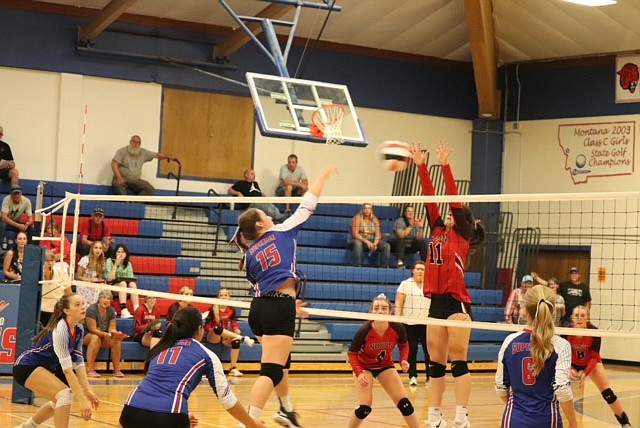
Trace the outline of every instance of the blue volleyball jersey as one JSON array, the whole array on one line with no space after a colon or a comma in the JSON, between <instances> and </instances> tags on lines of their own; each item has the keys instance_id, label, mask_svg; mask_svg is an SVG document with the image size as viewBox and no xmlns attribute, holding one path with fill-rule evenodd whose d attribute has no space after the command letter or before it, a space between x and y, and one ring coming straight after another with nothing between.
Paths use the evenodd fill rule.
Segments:
<instances>
[{"instance_id":1,"label":"blue volleyball jersey","mask_svg":"<svg viewBox=\"0 0 640 428\"><path fill-rule=\"evenodd\" d=\"M53 330L46 335L37 342L33 344L16 359L14 365L31 366L41 366L53 372L60 366L63 371L73 368L74 369L84 365L84 360L82 349L84 330L82 324L79 324L71 331L68 324L65 319L61 319Z\"/></svg>"},{"instance_id":2,"label":"blue volleyball jersey","mask_svg":"<svg viewBox=\"0 0 640 428\"><path fill-rule=\"evenodd\" d=\"M278 288L289 278L296 278L296 259L297 237L299 230L312 214L317 204L317 197L308 192L304 196L302 202L293 215L284 222L271 228L249 247L246 254L246 263L247 279L253 284L255 297L261 297Z\"/></svg>"},{"instance_id":3,"label":"blue volleyball jersey","mask_svg":"<svg viewBox=\"0 0 640 428\"><path fill-rule=\"evenodd\" d=\"M141 382L128 396L125 404L136 408L155 412L188 414L188 400L192 392L201 381L203 376L206 376L213 391L224 408L228 409L234 406L237 400L226 379L221 362L216 355L196 340L190 338L177 341L174 345L160 353L150 362L147 373Z\"/></svg>"},{"instance_id":4,"label":"blue volleyball jersey","mask_svg":"<svg viewBox=\"0 0 640 428\"><path fill-rule=\"evenodd\" d=\"M554 351L545 363L545 367L537 378L533 372L533 360L531 352L531 332L526 330L510 334L503 343L498 356L498 366L495 377L496 383L495 388L499 396L510 396L503 416L502 427L507 428L511 427L546 428L563 427L558 403L572 399L570 376L571 354L571 347L567 341L557 336L552 337Z\"/></svg>"}]
</instances>

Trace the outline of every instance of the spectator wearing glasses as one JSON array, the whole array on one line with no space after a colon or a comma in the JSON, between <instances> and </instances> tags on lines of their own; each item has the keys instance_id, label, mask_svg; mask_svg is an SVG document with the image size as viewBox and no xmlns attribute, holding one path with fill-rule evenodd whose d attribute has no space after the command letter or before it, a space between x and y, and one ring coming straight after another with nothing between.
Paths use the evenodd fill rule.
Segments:
<instances>
[{"instance_id":1,"label":"spectator wearing glasses","mask_svg":"<svg viewBox=\"0 0 640 428\"><path fill-rule=\"evenodd\" d=\"M141 179L142 167L145 163L155 159L162 160L166 159L170 161L176 160L175 156L157 153L140 147L142 143L141 137L137 135L133 135L130 140L129 145L121 148L117 151L112 160L111 165L114 176L112 183L115 194L120 195L126 195L128 190L142 196L152 196L155 192L154 187L148 182Z\"/></svg>"}]
</instances>

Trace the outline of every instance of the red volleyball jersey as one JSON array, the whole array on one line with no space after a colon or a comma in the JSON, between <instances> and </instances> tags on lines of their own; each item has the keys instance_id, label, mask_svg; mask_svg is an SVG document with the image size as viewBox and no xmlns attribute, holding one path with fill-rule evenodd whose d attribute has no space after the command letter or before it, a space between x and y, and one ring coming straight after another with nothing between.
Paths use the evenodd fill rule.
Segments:
<instances>
[{"instance_id":1,"label":"red volleyball jersey","mask_svg":"<svg viewBox=\"0 0 640 428\"><path fill-rule=\"evenodd\" d=\"M348 354L349 358L349 362L357 376L365 370L375 370L394 366L392 354L395 347L398 346L400 353L400 361L407 360L409 351L405 327L400 323L390 322L387 329L381 337L373 328L372 321L367 321L359 330L356 334L350 346Z\"/></svg>"},{"instance_id":2,"label":"red volleyball jersey","mask_svg":"<svg viewBox=\"0 0 640 428\"><path fill-rule=\"evenodd\" d=\"M568 336L567 339L571 345L572 353L572 366L579 367L584 367L588 366L592 359L597 362L601 361L600 351L601 343L601 337L581 336ZM591 329L597 329L596 327L589 323L588 328Z\"/></svg>"},{"instance_id":3,"label":"red volleyball jersey","mask_svg":"<svg viewBox=\"0 0 640 428\"><path fill-rule=\"evenodd\" d=\"M212 306L210 310L206 321L205 330L209 332L218 325L220 325L226 330L233 332L237 329L239 330L239 326L235 310L233 307L227 307L219 311L219 322L216 322L214 316L214 306Z\"/></svg>"},{"instance_id":4,"label":"red volleyball jersey","mask_svg":"<svg viewBox=\"0 0 640 428\"><path fill-rule=\"evenodd\" d=\"M468 221L464 213L463 204L452 201L449 205L454 221L454 227L447 231L437 203L426 203L427 215L431 231L431 237L427 254L426 269L423 286L424 295L430 298L434 295L440 295L449 294L460 302L471 303L471 299L466 287L464 274L466 261L469 253L469 240L473 226ZM435 190L426 165L421 165L418 170L424 195L435 195ZM459 195L450 165L446 165L442 168L447 195Z\"/></svg>"}]
</instances>

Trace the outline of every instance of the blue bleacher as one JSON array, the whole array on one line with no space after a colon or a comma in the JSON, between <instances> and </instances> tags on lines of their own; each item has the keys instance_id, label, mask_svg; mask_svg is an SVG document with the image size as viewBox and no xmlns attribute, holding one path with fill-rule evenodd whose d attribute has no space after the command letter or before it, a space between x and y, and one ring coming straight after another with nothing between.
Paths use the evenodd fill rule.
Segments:
<instances>
[{"instance_id":1,"label":"blue bleacher","mask_svg":"<svg viewBox=\"0 0 640 428\"><path fill-rule=\"evenodd\" d=\"M178 240L129 237L118 237L118 243L122 243L126 245L132 254L141 255L170 256L180 256L182 251L182 242Z\"/></svg>"}]
</instances>

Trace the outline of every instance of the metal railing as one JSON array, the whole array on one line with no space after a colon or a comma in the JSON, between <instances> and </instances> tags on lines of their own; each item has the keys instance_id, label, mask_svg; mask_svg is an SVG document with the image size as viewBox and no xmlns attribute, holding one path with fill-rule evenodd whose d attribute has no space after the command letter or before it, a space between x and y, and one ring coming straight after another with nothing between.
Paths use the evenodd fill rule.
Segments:
<instances>
[{"instance_id":1,"label":"metal railing","mask_svg":"<svg viewBox=\"0 0 640 428\"><path fill-rule=\"evenodd\" d=\"M214 247L212 253L213 257L217 255L218 241L221 223L222 209L222 204L218 202L216 211L217 219L215 236L214 243ZM207 193L207 197L212 195L216 197L220 195L213 189L209 189ZM205 212L209 218L209 213L213 211L213 204L211 207L206 209Z\"/></svg>"},{"instance_id":2,"label":"metal railing","mask_svg":"<svg viewBox=\"0 0 640 428\"><path fill-rule=\"evenodd\" d=\"M180 183L181 179L181 171L182 167L181 163L179 159L174 159L173 161L177 163L178 165L178 171L177 175L170 171L167 175L167 179L171 179L172 178L176 179L176 185L175 196L179 196ZM172 215L172 219L176 219L177 214L177 210L178 202L174 203L174 207ZM172 162L172 160L168 159L168 163Z\"/></svg>"}]
</instances>

